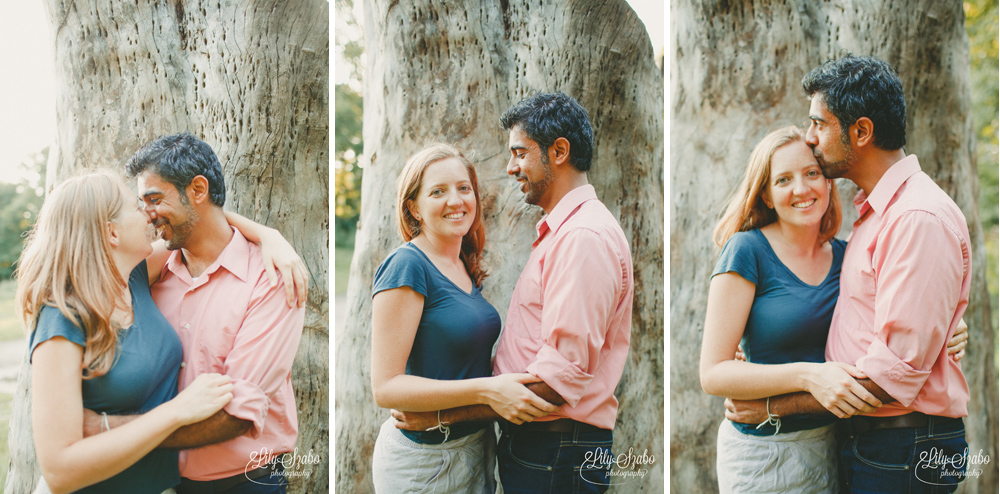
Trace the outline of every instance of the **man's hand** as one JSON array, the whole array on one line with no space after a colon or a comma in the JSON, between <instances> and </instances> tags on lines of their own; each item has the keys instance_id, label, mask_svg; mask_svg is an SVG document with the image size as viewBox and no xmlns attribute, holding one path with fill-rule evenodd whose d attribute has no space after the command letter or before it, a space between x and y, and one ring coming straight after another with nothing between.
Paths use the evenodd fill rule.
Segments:
<instances>
[{"instance_id":1,"label":"man's hand","mask_svg":"<svg viewBox=\"0 0 1000 494\"><path fill-rule=\"evenodd\" d=\"M740 400L726 399L725 402L726 413L725 414L726 418L733 422L748 424L759 424L769 419L766 409L766 399L748 400Z\"/></svg>"},{"instance_id":2,"label":"man's hand","mask_svg":"<svg viewBox=\"0 0 1000 494\"><path fill-rule=\"evenodd\" d=\"M391 415L395 421L394 426L399 429L414 431L425 431L438 425L438 417L437 412L406 412L393 409Z\"/></svg>"}]
</instances>

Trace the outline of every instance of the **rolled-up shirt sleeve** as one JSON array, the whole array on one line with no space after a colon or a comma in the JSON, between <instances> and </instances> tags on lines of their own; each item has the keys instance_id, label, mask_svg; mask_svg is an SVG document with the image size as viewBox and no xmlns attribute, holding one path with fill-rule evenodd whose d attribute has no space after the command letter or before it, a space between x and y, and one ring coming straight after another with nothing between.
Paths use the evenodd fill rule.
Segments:
<instances>
[{"instance_id":1,"label":"rolled-up shirt sleeve","mask_svg":"<svg viewBox=\"0 0 1000 494\"><path fill-rule=\"evenodd\" d=\"M231 416L253 422L251 436L256 439L261 435L272 397L289 378L290 372L303 330L304 308L289 308L286 301L283 283L270 287L267 278L263 276L255 283L250 306L224 364L225 374L232 378L234 386L233 399L223 408Z\"/></svg>"},{"instance_id":2,"label":"rolled-up shirt sleeve","mask_svg":"<svg viewBox=\"0 0 1000 494\"><path fill-rule=\"evenodd\" d=\"M577 228L555 240L544 262L541 283L542 296L541 347L534 362L528 365L527 371L539 377L571 406L576 406L593 380L595 370L599 367L610 323L624 288L623 267L625 263L622 257L600 233L586 229Z\"/></svg>"},{"instance_id":3,"label":"rolled-up shirt sleeve","mask_svg":"<svg viewBox=\"0 0 1000 494\"><path fill-rule=\"evenodd\" d=\"M956 325L956 309L962 301L963 276L969 267L966 263L968 246L961 235L931 213L923 211L908 211L881 231L872 258L875 274L875 337L864 356L857 361L857 367L903 406L909 407L930 375L932 367L938 358L945 358L945 343Z\"/></svg>"}]
</instances>

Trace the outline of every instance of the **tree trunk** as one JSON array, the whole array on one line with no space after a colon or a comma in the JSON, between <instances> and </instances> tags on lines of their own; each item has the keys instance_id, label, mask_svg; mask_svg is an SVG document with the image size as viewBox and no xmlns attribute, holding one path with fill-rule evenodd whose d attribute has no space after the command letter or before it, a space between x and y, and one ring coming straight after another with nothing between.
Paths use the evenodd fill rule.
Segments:
<instances>
[{"instance_id":1,"label":"tree trunk","mask_svg":"<svg viewBox=\"0 0 1000 494\"><path fill-rule=\"evenodd\" d=\"M723 418L722 399L704 394L698 381L698 358L710 275L718 254L710 235L730 192L736 187L752 147L771 129L806 121L809 108L799 81L809 70L845 51L882 58L898 70L907 102L908 152L919 156L922 168L957 201L967 218L974 247L972 292L966 314L972 345L963 364L972 394L966 426L970 451L996 459L997 429L997 383L994 357L995 345L985 275L984 239L976 209L978 191L970 100L968 47L962 2L878 0L817 3L803 0L749 1L683 1L673 2L672 23L675 50L672 64L671 263L671 486L686 492L716 492L715 451L717 425ZM998 480L996 462L974 466L983 470L981 477L966 479L962 492L986 492L995 489ZM840 237L845 238L857 214L851 202L857 187L840 179L845 216Z\"/></svg>"},{"instance_id":2,"label":"tree trunk","mask_svg":"<svg viewBox=\"0 0 1000 494\"><path fill-rule=\"evenodd\" d=\"M663 261L662 201L663 173L663 76L642 23L623 1L578 0L570 2L517 0L493 2L422 0L407 2L376 0L366 4L365 25L368 59L365 77L364 154L365 173L360 220L348 292L348 315L337 348L337 489L346 492L372 492L370 459L378 427L390 414L374 405L370 387L371 286L376 267L401 241L394 222L394 183L407 157L434 140L454 143L466 151L479 176L487 235L485 261L492 275L486 281L484 294L504 318L514 285L529 255L541 209L525 204L514 182L506 176L507 134L497 122L504 109L534 92L560 90L576 98L588 110L595 136L594 162L590 177L599 197L619 219L632 247L635 270L635 289L631 353L617 395L621 403L615 438L616 451L647 451L657 459L646 477L629 485L628 492L661 492L663 487L662 401Z\"/></svg>"},{"instance_id":3,"label":"tree trunk","mask_svg":"<svg viewBox=\"0 0 1000 494\"><path fill-rule=\"evenodd\" d=\"M292 373L299 415L298 453L319 456L320 465L296 464L289 492L325 492L329 489L328 330L328 264L329 254L328 181L329 117L328 102L329 2L313 0L291 4L275 0L203 2L95 1L46 1L56 48L58 144L48 167L48 187L85 167L118 168L143 144L159 136L188 130L211 145L223 165L227 188L227 208L278 229L293 244L311 273L304 333ZM39 476L31 443L30 424L28 373L23 370L15 399L10 440L12 462L5 493L28 493Z\"/></svg>"}]
</instances>

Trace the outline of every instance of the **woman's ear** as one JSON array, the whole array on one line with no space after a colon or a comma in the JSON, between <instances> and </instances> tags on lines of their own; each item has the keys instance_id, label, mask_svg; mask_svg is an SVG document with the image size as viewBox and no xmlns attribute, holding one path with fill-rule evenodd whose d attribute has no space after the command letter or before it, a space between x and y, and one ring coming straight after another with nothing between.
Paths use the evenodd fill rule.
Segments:
<instances>
[{"instance_id":1,"label":"woman's ear","mask_svg":"<svg viewBox=\"0 0 1000 494\"><path fill-rule=\"evenodd\" d=\"M761 193L760 198L767 208L772 209L773 209L773 205L766 191L765 191Z\"/></svg>"},{"instance_id":2,"label":"woman's ear","mask_svg":"<svg viewBox=\"0 0 1000 494\"><path fill-rule=\"evenodd\" d=\"M120 244L120 238L119 233L117 227L113 221L108 221L106 225L106 234L108 238L109 244L113 247L118 247Z\"/></svg>"},{"instance_id":3,"label":"woman's ear","mask_svg":"<svg viewBox=\"0 0 1000 494\"><path fill-rule=\"evenodd\" d=\"M420 218L419 212L416 208L412 200L406 200L406 209L410 212L411 216L419 222L421 221L421 216Z\"/></svg>"}]
</instances>

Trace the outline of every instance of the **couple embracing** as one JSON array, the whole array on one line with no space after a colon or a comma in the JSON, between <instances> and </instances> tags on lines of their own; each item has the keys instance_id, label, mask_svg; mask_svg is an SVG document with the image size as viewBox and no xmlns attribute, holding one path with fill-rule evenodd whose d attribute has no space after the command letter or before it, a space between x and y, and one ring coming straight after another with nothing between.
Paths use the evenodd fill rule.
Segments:
<instances>
[{"instance_id":1,"label":"couple embracing","mask_svg":"<svg viewBox=\"0 0 1000 494\"><path fill-rule=\"evenodd\" d=\"M923 461L927 458L960 458L967 448L963 419L966 415L970 392L959 363L964 340L962 316L969 302L971 242L965 218L957 206L921 169L916 156L905 154L905 108L901 81L887 63L874 58L849 56L820 65L803 78L803 88L810 99L808 131L790 127L770 133L754 148L742 182L715 230L714 239L723 248L710 285L701 361L701 383L707 393L727 397L726 418L719 427L717 461L720 492L796 492L953 492L963 477L965 461L944 464ZM861 190L853 200L859 217L847 242L833 238L840 227L840 204L833 178L850 178ZM732 359L741 343L746 361Z\"/></svg>"},{"instance_id":2,"label":"couple embracing","mask_svg":"<svg viewBox=\"0 0 1000 494\"><path fill-rule=\"evenodd\" d=\"M537 237L513 293L502 334L499 313L481 294L487 273L481 257L486 240L477 174L470 162L455 147L435 143L409 158L397 181L397 221L405 244L388 255L375 274L372 307L372 389L377 405L394 410L379 432L373 455L373 477L376 493L494 493L494 468L497 464L504 493L605 492L609 486L606 466L585 461L589 457L610 457L618 403L613 393L621 377L629 348L634 274L629 246L617 220L597 197L587 175L591 165L593 137L586 110L570 96L559 92L533 95L508 109L499 120L509 135L510 158L505 171L516 179L527 203L541 207L546 214L537 224ZM501 435L497 444L493 421L499 422ZM492 349L498 340L495 361L491 362Z\"/></svg>"},{"instance_id":3,"label":"couple embracing","mask_svg":"<svg viewBox=\"0 0 1000 494\"><path fill-rule=\"evenodd\" d=\"M221 165L212 148L187 132L160 138L142 147L127 163L126 172L135 182L138 198L119 176L105 171L66 179L48 195L19 262L16 308L30 334L29 349L32 368L32 420L37 458L42 474L35 493L195 494L217 492L235 494L286 492L282 463L269 457L294 450L298 428L290 372L303 327L306 275L299 258L279 233L222 209L226 194Z\"/></svg>"}]
</instances>

